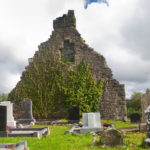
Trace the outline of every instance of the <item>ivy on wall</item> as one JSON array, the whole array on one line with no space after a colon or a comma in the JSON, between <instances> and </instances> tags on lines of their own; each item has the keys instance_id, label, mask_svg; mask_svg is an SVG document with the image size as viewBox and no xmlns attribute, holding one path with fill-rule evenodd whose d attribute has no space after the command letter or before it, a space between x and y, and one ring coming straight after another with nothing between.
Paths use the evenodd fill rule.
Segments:
<instances>
[{"instance_id":1,"label":"ivy on wall","mask_svg":"<svg viewBox=\"0 0 150 150\"><path fill-rule=\"evenodd\" d=\"M94 112L99 110L100 100L102 93L103 80L102 80L98 83L97 84L93 77L90 69L86 62L82 62L77 68L78 69L70 71L67 77L67 81L65 87L65 92L66 100L65 102L67 107L72 106L79 107L81 112L90 112L94 111Z\"/></svg>"},{"instance_id":2,"label":"ivy on wall","mask_svg":"<svg viewBox=\"0 0 150 150\"><path fill-rule=\"evenodd\" d=\"M24 71L22 75L21 80L13 90L9 94L9 100L15 100L20 103L24 98L28 98L32 100L33 106L33 113L35 117L40 119L47 118L61 107L67 109L71 106L76 106L80 107L80 112L87 112L96 111L99 109L100 97L102 94L103 79L98 84L94 79L90 69L86 62L82 62L76 69L72 70L68 70L68 63L65 63L58 58L52 53L48 51L43 51L40 56L40 60L39 58L34 59L34 62L30 63L29 68L25 71Z\"/></svg>"}]
</instances>

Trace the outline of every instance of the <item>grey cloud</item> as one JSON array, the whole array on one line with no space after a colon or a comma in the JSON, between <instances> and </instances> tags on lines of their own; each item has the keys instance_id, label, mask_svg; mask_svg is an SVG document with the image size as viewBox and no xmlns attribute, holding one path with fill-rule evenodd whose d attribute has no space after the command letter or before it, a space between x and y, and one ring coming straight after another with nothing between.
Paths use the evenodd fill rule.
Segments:
<instances>
[{"instance_id":1,"label":"grey cloud","mask_svg":"<svg viewBox=\"0 0 150 150\"><path fill-rule=\"evenodd\" d=\"M0 93L7 92L10 88L8 84L8 79L9 79L11 75L20 74L23 70L25 66L25 62L23 61L18 60L16 56L15 58L15 54L13 54L13 52L14 50L8 47L1 44L0 45L0 67L1 71L0 76Z\"/></svg>"},{"instance_id":2,"label":"grey cloud","mask_svg":"<svg viewBox=\"0 0 150 150\"><path fill-rule=\"evenodd\" d=\"M122 82L126 85L125 87L126 93L126 97L129 98L134 92L138 92L145 93L147 88L149 87L150 79L149 81L144 83L130 82L126 81Z\"/></svg>"},{"instance_id":3,"label":"grey cloud","mask_svg":"<svg viewBox=\"0 0 150 150\"><path fill-rule=\"evenodd\" d=\"M150 68L150 63L146 64L141 61L142 62L137 62L124 64L118 63L113 63L111 66L112 69L115 77L120 81L127 81L141 83L147 82L149 80L150 70L147 68Z\"/></svg>"},{"instance_id":4,"label":"grey cloud","mask_svg":"<svg viewBox=\"0 0 150 150\"><path fill-rule=\"evenodd\" d=\"M18 60L16 56L15 58L15 54L13 54L13 50L14 52L16 51L6 46L2 46L0 43L0 69L1 67L3 71L6 71L10 73L20 73L23 69L25 65L25 61L24 60L22 61Z\"/></svg>"},{"instance_id":5,"label":"grey cloud","mask_svg":"<svg viewBox=\"0 0 150 150\"><path fill-rule=\"evenodd\" d=\"M150 52L150 41L149 43L150 35L150 28L149 30L150 24L150 1L146 0L148 1L144 0L146 1L140 1L135 13L134 14L128 21L127 19L127 23L122 27L121 32L123 39L123 43L122 43L124 47L128 48L128 50L134 54L137 54L143 59L149 60Z\"/></svg>"}]
</instances>

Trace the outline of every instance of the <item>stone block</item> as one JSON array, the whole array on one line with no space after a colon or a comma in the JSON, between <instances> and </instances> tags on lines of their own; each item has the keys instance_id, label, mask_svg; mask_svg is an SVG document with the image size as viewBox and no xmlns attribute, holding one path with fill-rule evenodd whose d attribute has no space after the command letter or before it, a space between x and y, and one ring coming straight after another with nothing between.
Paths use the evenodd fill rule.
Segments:
<instances>
[{"instance_id":1,"label":"stone block","mask_svg":"<svg viewBox=\"0 0 150 150\"><path fill-rule=\"evenodd\" d=\"M7 121L7 107L5 106L0 106L0 132L2 132L6 131Z\"/></svg>"},{"instance_id":2,"label":"stone block","mask_svg":"<svg viewBox=\"0 0 150 150\"><path fill-rule=\"evenodd\" d=\"M69 110L69 121L79 121L80 120L80 116L79 107L70 107Z\"/></svg>"},{"instance_id":3,"label":"stone block","mask_svg":"<svg viewBox=\"0 0 150 150\"><path fill-rule=\"evenodd\" d=\"M13 103L12 103L9 101L3 101L5 102L1 102L0 105L2 106L6 106L7 108L7 125L13 128L16 128L16 121L14 120L13 113Z\"/></svg>"},{"instance_id":4,"label":"stone block","mask_svg":"<svg viewBox=\"0 0 150 150\"><path fill-rule=\"evenodd\" d=\"M83 118L82 116L83 122L83 127L94 128L101 128L100 113L98 112L94 113L84 113L82 114Z\"/></svg>"},{"instance_id":5,"label":"stone block","mask_svg":"<svg viewBox=\"0 0 150 150\"><path fill-rule=\"evenodd\" d=\"M35 123L35 119L33 118L32 109L32 101L29 99L24 99L22 103L22 108L21 119L19 121L20 124L30 124L31 122Z\"/></svg>"}]
</instances>

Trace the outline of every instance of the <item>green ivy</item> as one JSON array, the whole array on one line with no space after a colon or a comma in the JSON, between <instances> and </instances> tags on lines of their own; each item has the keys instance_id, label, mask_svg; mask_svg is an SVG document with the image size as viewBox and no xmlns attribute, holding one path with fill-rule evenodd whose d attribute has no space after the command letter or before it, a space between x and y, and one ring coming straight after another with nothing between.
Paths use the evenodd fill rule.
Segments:
<instances>
[{"instance_id":1,"label":"green ivy","mask_svg":"<svg viewBox=\"0 0 150 150\"><path fill-rule=\"evenodd\" d=\"M76 106L80 108L80 112L94 112L99 110L100 100L102 93L103 80L102 80L98 83L97 84L92 75L91 70L87 64L85 63L87 62L83 62L76 68L78 69L70 71L67 78L66 87L64 92L66 97L66 101L65 102L68 107L72 106Z\"/></svg>"},{"instance_id":2,"label":"green ivy","mask_svg":"<svg viewBox=\"0 0 150 150\"><path fill-rule=\"evenodd\" d=\"M59 59L52 53L46 50L40 58L35 58L33 63L29 67L27 70L22 73L21 81L17 85L9 94L9 100L15 100L20 103L24 98L28 98L32 100L33 106L33 113L35 117L40 119L45 118L49 118L53 113L57 111L62 107L67 109L71 106L76 106L80 107L81 113L86 112L97 111L99 108L100 96L102 95L102 91L103 79L98 84L94 79L90 69L88 65L83 61L75 70L68 71L68 64L63 62ZM45 57L45 55L48 56L50 57Z\"/></svg>"}]
</instances>

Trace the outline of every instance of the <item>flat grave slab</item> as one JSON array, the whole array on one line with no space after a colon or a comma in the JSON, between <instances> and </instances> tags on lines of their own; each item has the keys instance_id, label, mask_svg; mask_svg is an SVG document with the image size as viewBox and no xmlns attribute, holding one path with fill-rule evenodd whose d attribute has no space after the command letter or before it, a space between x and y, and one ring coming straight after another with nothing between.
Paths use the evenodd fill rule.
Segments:
<instances>
[{"instance_id":1,"label":"flat grave slab","mask_svg":"<svg viewBox=\"0 0 150 150\"><path fill-rule=\"evenodd\" d=\"M49 128L47 127L43 128L11 128L8 132L7 130L7 135L5 137L35 137L40 139L42 136L46 136L50 134ZM1 138L1 133L0 136ZM2 136L4 137L4 135Z\"/></svg>"},{"instance_id":2,"label":"flat grave slab","mask_svg":"<svg viewBox=\"0 0 150 150\"><path fill-rule=\"evenodd\" d=\"M4 144L0 144L0 150L11 150L9 149L18 150L29 150L27 146L27 142L25 141L21 141L18 143L10 143Z\"/></svg>"}]
</instances>

